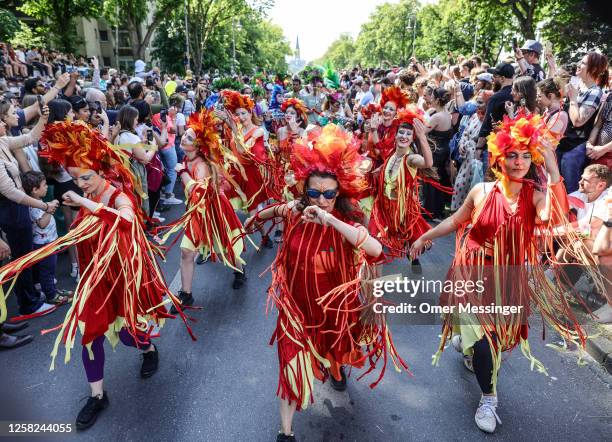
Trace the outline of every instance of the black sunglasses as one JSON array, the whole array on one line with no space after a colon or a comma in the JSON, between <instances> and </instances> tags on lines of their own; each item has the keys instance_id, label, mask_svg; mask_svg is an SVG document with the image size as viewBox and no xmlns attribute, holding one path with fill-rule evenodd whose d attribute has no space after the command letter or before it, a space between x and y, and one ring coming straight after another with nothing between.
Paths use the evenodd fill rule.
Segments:
<instances>
[{"instance_id":1,"label":"black sunglasses","mask_svg":"<svg viewBox=\"0 0 612 442\"><path fill-rule=\"evenodd\" d=\"M325 199L332 200L332 199L337 198L336 197L338 193L338 189L331 189L323 191L323 192L316 189L309 188L306 192L308 196L309 197L313 199L317 199L322 195L323 195Z\"/></svg>"}]
</instances>

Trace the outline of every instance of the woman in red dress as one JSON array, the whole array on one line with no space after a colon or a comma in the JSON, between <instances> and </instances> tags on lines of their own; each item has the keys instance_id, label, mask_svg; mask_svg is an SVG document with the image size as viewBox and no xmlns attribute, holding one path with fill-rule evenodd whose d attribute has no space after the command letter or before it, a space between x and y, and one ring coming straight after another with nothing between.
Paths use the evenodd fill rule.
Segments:
<instances>
[{"instance_id":1,"label":"woman in red dress","mask_svg":"<svg viewBox=\"0 0 612 442\"><path fill-rule=\"evenodd\" d=\"M406 257L408 253L408 246L430 228L422 215L422 210L419 200L419 190L417 175L419 169L429 168L433 164L432 153L426 136L422 113L415 105L411 105L399 111L396 120L397 128L394 147L395 151L387 158L379 169L374 185L375 187L373 208L368 228L371 235L379 240L387 249L386 253L389 257L396 258ZM417 260L413 265L414 270L419 271L419 264Z\"/></svg>"},{"instance_id":2,"label":"woman in red dress","mask_svg":"<svg viewBox=\"0 0 612 442\"><path fill-rule=\"evenodd\" d=\"M382 112L373 116L370 121L369 128L369 135L370 155L375 161L376 167L381 164L393 153L395 146L398 123L396 116L399 110L410 103L408 95L397 86L393 86L385 89L382 93L380 105Z\"/></svg>"},{"instance_id":3,"label":"woman in red dress","mask_svg":"<svg viewBox=\"0 0 612 442\"><path fill-rule=\"evenodd\" d=\"M234 271L233 289L241 288L245 280L243 267L245 263L240 256L244 248L243 232L242 225L220 185L226 173L223 168L223 162L231 152L225 150L221 143L217 128L218 121L210 111L204 109L191 115L187 124L188 128L181 141L181 147L185 153L184 161L176 165L176 170L183 183L188 204L185 214L174 223L161 227L156 231L164 233L158 239L160 243L164 244L173 233L184 229L184 234L181 244L181 259L180 266L182 287L178 294L182 304L189 306L193 304L192 285L195 264L194 259L198 253L206 256L210 255L212 261L220 260Z\"/></svg>"},{"instance_id":4,"label":"woman in red dress","mask_svg":"<svg viewBox=\"0 0 612 442\"><path fill-rule=\"evenodd\" d=\"M0 270L0 286L23 270L50 255L76 244L81 274L72 304L62 324L42 334L60 329L52 353L52 369L61 343L65 346L67 362L75 342L77 330L82 334L82 359L92 394L77 416L76 428L82 430L94 424L100 412L109 405L108 396L103 387L104 361L105 357L103 343L106 336L114 347L120 339L125 345L138 348L144 352L141 376L145 378L152 376L158 368L158 348L150 342L153 326L163 327L165 319L175 317L167 313L165 304L179 305L178 299L169 291L156 261L159 250L149 245L144 232L144 215L137 208L133 187L133 180L126 157L109 145L99 132L79 123L62 122L48 125L43 134L41 156L66 168L85 196L69 191L63 195L64 204L81 208L71 230L66 235L8 264ZM7 311L2 307L0 316L3 322ZM0 305L5 300L0 287ZM184 321L186 316L179 310Z\"/></svg>"},{"instance_id":5,"label":"woman in red dress","mask_svg":"<svg viewBox=\"0 0 612 442\"><path fill-rule=\"evenodd\" d=\"M544 366L531 354L528 340L528 320L531 306L535 307L546 322L565 339L584 347L586 337L570 307L560 281L551 282L546 278L541 260L544 252L553 257L552 229L563 221L568 212L567 197L559 172L553 146L556 141L539 116L520 114L511 120L506 116L501 124L488 138L488 149L491 169L498 179L494 182L482 183L473 188L458 211L431 230L425 233L412 245L411 256L417 256L435 239L456 231L456 254L447 278L455 289L442 292L441 303L454 308L453 313L444 316L442 339L434 360L436 364L450 334L455 334L452 339L453 346L464 354L464 364L476 374L482 395L475 417L476 425L485 432L493 432L498 421L496 387L502 352L520 345L522 352L539 372L546 373ZM536 166L544 163L548 181L547 188L541 188L537 182ZM575 242L581 240L568 229L569 240ZM597 282L602 279L593 274Z\"/></svg>"},{"instance_id":6,"label":"woman in red dress","mask_svg":"<svg viewBox=\"0 0 612 442\"><path fill-rule=\"evenodd\" d=\"M281 429L277 441L293 441L292 424L294 412L305 408L313 401L312 391L315 378L324 381L330 376L333 388L341 390L346 389L346 377L343 366L362 367L367 364L367 373L373 370L377 361L382 358L385 365L389 357L398 369L408 367L396 353L390 333L382 317L367 322L362 314L370 306L367 294L361 291L362 276L368 262L372 263L380 257L382 250L380 243L368 234L366 228L360 224L363 216L357 207L354 199L368 185L358 166L364 159L359 153L359 145L339 127L332 124L309 136L309 142L296 142L292 157L292 167L303 194L301 200L277 204L264 209L245 223L247 231L251 230L259 223L276 218L285 224L283 244L272 267L273 277L269 295L276 305L279 313L276 329L272 339L277 341L280 373L277 393L280 399ZM370 386L375 387L385 372L383 366L380 377Z\"/></svg>"}]
</instances>

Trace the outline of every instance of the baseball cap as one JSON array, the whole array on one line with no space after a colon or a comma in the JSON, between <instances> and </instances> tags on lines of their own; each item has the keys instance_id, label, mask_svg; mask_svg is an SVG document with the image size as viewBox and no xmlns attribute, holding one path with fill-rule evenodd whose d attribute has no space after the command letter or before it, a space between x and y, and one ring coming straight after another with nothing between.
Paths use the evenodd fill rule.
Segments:
<instances>
[{"instance_id":1,"label":"baseball cap","mask_svg":"<svg viewBox=\"0 0 612 442\"><path fill-rule=\"evenodd\" d=\"M477 75L477 80L484 81L489 83L493 83L493 75L490 73L486 72Z\"/></svg>"},{"instance_id":2,"label":"baseball cap","mask_svg":"<svg viewBox=\"0 0 612 442\"><path fill-rule=\"evenodd\" d=\"M541 54L542 52L542 44L535 40L526 40L520 49L522 50L520 51L530 51L538 53L536 54Z\"/></svg>"},{"instance_id":3,"label":"baseball cap","mask_svg":"<svg viewBox=\"0 0 612 442\"><path fill-rule=\"evenodd\" d=\"M363 77L359 75L355 77L353 81L353 84L363 82Z\"/></svg>"},{"instance_id":4,"label":"baseball cap","mask_svg":"<svg viewBox=\"0 0 612 442\"><path fill-rule=\"evenodd\" d=\"M486 71L490 74L495 75L511 79L514 77L515 71L514 67L509 63L499 63L495 68L491 68Z\"/></svg>"},{"instance_id":5,"label":"baseball cap","mask_svg":"<svg viewBox=\"0 0 612 442\"><path fill-rule=\"evenodd\" d=\"M177 87L175 91L177 93L186 93L188 92L188 88L186 86L182 85L181 85Z\"/></svg>"}]
</instances>

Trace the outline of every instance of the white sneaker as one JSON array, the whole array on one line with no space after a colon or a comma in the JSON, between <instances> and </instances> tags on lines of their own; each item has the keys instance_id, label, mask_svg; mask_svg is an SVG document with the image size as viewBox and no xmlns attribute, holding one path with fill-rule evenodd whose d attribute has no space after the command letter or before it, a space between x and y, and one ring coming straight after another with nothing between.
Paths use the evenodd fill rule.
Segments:
<instances>
[{"instance_id":1,"label":"white sneaker","mask_svg":"<svg viewBox=\"0 0 612 442\"><path fill-rule=\"evenodd\" d=\"M39 292L42 292L42 288L40 283L35 283L34 286L35 290Z\"/></svg>"},{"instance_id":2,"label":"white sneaker","mask_svg":"<svg viewBox=\"0 0 612 442\"><path fill-rule=\"evenodd\" d=\"M156 211L154 211L153 215L154 219L155 217L159 217L161 216L160 212Z\"/></svg>"},{"instance_id":3,"label":"white sneaker","mask_svg":"<svg viewBox=\"0 0 612 442\"><path fill-rule=\"evenodd\" d=\"M478 409L476 410L475 419L476 424L480 430L488 433L492 433L495 431L497 423L501 424L502 423L496 412L496 408L498 404L497 396L485 396L483 395L480 400Z\"/></svg>"},{"instance_id":4,"label":"white sneaker","mask_svg":"<svg viewBox=\"0 0 612 442\"><path fill-rule=\"evenodd\" d=\"M451 343L456 351L460 353L462 353L463 352L461 335L458 334L451 337Z\"/></svg>"},{"instance_id":5,"label":"white sneaker","mask_svg":"<svg viewBox=\"0 0 612 442\"><path fill-rule=\"evenodd\" d=\"M473 358L471 355L467 355L463 354L463 351L461 335L454 335L451 339L451 343L456 351L462 354L463 358L463 364L469 371L474 372L473 363Z\"/></svg>"},{"instance_id":6,"label":"white sneaker","mask_svg":"<svg viewBox=\"0 0 612 442\"><path fill-rule=\"evenodd\" d=\"M71 268L70 277L74 278L78 278L79 274L79 270L78 265L74 265L74 263Z\"/></svg>"},{"instance_id":7,"label":"white sneaker","mask_svg":"<svg viewBox=\"0 0 612 442\"><path fill-rule=\"evenodd\" d=\"M51 304L43 303L37 310L32 313L37 314L40 316L43 316L52 313L56 308L56 306Z\"/></svg>"},{"instance_id":8,"label":"white sneaker","mask_svg":"<svg viewBox=\"0 0 612 442\"><path fill-rule=\"evenodd\" d=\"M176 205L183 204L183 201L175 197L174 194L166 194L164 198L161 198L165 204L170 205Z\"/></svg>"}]
</instances>

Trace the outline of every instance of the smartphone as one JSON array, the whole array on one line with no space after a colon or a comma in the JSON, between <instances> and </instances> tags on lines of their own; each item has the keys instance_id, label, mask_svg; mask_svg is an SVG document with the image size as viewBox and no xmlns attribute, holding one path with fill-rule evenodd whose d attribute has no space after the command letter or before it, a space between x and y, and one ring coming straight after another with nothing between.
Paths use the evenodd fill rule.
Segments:
<instances>
[{"instance_id":1,"label":"smartphone","mask_svg":"<svg viewBox=\"0 0 612 442\"><path fill-rule=\"evenodd\" d=\"M147 129L147 139L148 143L152 143L154 139L153 134L153 130L151 129Z\"/></svg>"},{"instance_id":2,"label":"smartphone","mask_svg":"<svg viewBox=\"0 0 612 442\"><path fill-rule=\"evenodd\" d=\"M42 113L43 108L44 104L42 96L38 95L37 96L37 100L41 113Z\"/></svg>"},{"instance_id":3,"label":"smartphone","mask_svg":"<svg viewBox=\"0 0 612 442\"><path fill-rule=\"evenodd\" d=\"M160 117L161 121L165 123L167 122L167 118L168 110L166 109L162 109L160 112Z\"/></svg>"},{"instance_id":4,"label":"smartphone","mask_svg":"<svg viewBox=\"0 0 612 442\"><path fill-rule=\"evenodd\" d=\"M513 37L512 40L512 47L513 51L516 51L518 47L518 45L516 37Z\"/></svg>"}]
</instances>

